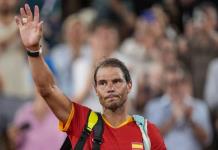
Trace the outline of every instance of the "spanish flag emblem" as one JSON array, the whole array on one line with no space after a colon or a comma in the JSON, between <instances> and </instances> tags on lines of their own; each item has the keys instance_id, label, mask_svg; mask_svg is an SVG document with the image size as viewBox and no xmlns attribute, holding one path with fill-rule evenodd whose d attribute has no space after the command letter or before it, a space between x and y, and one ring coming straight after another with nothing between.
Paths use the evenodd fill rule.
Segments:
<instances>
[{"instance_id":1,"label":"spanish flag emblem","mask_svg":"<svg viewBox=\"0 0 218 150\"><path fill-rule=\"evenodd\" d=\"M143 150L143 143L137 142L132 142L132 150Z\"/></svg>"}]
</instances>

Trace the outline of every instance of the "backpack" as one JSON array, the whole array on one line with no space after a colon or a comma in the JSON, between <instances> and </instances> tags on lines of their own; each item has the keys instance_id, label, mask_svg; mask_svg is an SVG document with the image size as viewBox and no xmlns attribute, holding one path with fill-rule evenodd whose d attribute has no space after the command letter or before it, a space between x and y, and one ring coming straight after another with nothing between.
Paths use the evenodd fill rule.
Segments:
<instances>
[{"instance_id":1,"label":"backpack","mask_svg":"<svg viewBox=\"0 0 218 150\"><path fill-rule=\"evenodd\" d=\"M93 150L100 150L100 145L102 144L102 140L103 126L103 121L102 117L100 113L96 112L90 110L87 120L86 124L78 141L74 149L77 150L82 150L87 138L94 129L94 137L92 141L93 143ZM133 118L137 125L139 127L142 134L143 140L144 149L146 150L150 150L151 146L151 145L147 130L147 120L143 117L139 115L133 115ZM60 150L71 150L72 148L70 140L68 136L67 136Z\"/></svg>"}]
</instances>

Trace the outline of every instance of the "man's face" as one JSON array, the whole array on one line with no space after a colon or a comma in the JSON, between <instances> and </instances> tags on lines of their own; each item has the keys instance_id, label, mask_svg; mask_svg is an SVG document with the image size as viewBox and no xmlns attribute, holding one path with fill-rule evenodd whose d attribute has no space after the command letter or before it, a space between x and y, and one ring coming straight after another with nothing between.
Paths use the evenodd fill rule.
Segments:
<instances>
[{"instance_id":1,"label":"man's face","mask_svg":"<svg viewBox=\"0 0 218 150\"><path fill-rule=\"evenodd\" d=\"M130 92L132 84L131 83L127 83L125 79L122 71L117 67L103 67L99 69L96 76L96 82L95 89L100 101L100 102L104 109L109 109L113 111L115 111L123 106L127 99L128 93Z\"/></svg>"}]
</instances>

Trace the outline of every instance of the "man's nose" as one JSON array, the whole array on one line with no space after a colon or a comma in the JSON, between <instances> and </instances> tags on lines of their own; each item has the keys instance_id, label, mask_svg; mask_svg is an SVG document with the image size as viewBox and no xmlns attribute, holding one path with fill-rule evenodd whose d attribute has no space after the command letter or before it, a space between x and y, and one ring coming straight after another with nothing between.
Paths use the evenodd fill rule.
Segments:
<instances>
[{"instance_id":1,"label":"man's nose","mask_svg":"<svg viewBox=\"0 0 218 150\"><path fill-rule=\"evenodd\" d=\"M114 90L114 84L110 82L109 84L108 82L107 91L109 92L113 92Z\"/></svg>"}]
</instances>

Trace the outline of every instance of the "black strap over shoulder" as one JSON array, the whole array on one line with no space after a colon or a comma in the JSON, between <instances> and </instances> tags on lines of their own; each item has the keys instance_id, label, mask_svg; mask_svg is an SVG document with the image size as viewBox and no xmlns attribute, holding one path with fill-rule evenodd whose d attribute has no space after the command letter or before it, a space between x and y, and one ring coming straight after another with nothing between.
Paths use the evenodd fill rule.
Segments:
<instances>
[{"instance_id":1,"label":"black strap over shoulder","mask_svg":"<svg viewBox=\"0 0 218 150\"><path fill-rule=\"evenodd\" d=\"M85 144L87 138L90 134L90 132L91 131L87 130L88 122L91 111L90 109L87 119L86 124L78 141L74 149L75 150L82 150Z\"/></svg>"},{"instance_id":2,"label":"black strap over shoulder","mask_svg":"<svg viewBox=\"0 0 218 150\"><path fill-rule=\"evenodd\" d=\"M103 128L103 122L102 115L99 113L97 113L98 117L98 121L94 128L94 135L93 142L93 146L92 150L100 150L100 146L102 143L102 138L104 126Z\"/></svg>"},{"instance_id":3,"label":"black strap over shoulder","mask_svg":"<svg viewBox=\"0 0 218 150\"><path fill-rule=\"evenodd\" d=\"M61 150L72 150L71 142L68 136L67 136L63 144L60 149Z\"/></svg>"}]
</instances>

